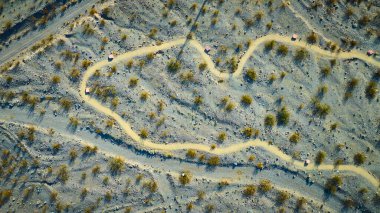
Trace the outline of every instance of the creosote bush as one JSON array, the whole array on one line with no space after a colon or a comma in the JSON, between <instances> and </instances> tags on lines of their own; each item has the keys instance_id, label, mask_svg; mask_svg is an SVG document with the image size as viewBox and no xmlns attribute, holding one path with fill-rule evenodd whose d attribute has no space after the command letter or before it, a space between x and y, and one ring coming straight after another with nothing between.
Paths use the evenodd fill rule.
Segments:
<instances>
[{"instance_id":1,"label":"creosote bush","mask_svg":"<svg viewBox=\"0 0 380 213\"><path fill-rule=\"evenodd\" d=\"M336 175L334 176L333 177L328 179L325 184L325 190L330 193L333 194L334 194L343 183L343 180L341 176Z\"/></svg>"},{"instance_id":2,"label":"creosote bush","mask_svg":"<svg viewBox=\"0 0 380 213\"><path fill-rule=\"evenodd\" d=\"M272 189L272 185L270 181L271 180L265 179L264 179L260 181L259 186L259 190L263 192L268 192Z\"/></svg>"},{"instance_id":3,"label":"creosote bush","mask_svg":"<svg viewBox=\"0 0 380 213\"><path fill-rule=\"evenodd\" d=\"M361 165L365 162L366 158L365 154L363 153L357 153L355 154L353 160L354 158L354 163L357 165Z\"/></svg>"},{"instance_id":4,"label":"creosote bush","mask_svg":"<svg viewBox=\"0 0 380 213\"><path fill-rule=\"evenodd\" d=\"M290 194L288 192L284 191L280 191L278 194L276 199L279 204L283 204L290 198Z\"/></svg>"},{"instance_id":5,"label":"creosote bush","mask_svg":"<svg viewBox=\"0 0 380 213\"><path fill-rule=\"evenodd\" d=\"M183 185L189 184L190 183L192 178L192 173L191 175L190 171L182 171L184 172L180 173L179 178L179 182Z\"/></svg>"},{"instance_id":6,"label":"creosote bush","mask_svg":"<svg viewBox=\"0 0 380 213\"><path fill-rule=\"evenodd\" d=\"M211 166L218 166L220 164L220 160L218 156L213 156L209 158L207 162L208 165Z\"/></svg>"},{"instance_id":7,"label":"creosote bush","mask_svg":"<svg viewBox=\"0 0 380 213\"><path fill-rule=\"evenodd\" d=\"M290 113L285 106L281 108L277 113L277 121L278 125L287 125L289 122L290 117Z\"/></svg>"},{"instance_id":8,"label":"creosote bush","mask_svg":"<svg viewBox=\"0 0 380 213\"><path fill-rule=\"evenodd\" d=\"M258 188L254 185L250 184L251 185L247 185L243 191L243 195L247 197L251 197L256 193L257 189Z\"/></svg>"},{"instance_id":9,"label":"creosote bush","mask_svg":"<svg viewBox=\"0 0 380 213\"><path fill-rule=\"evenodd\" d=\"M62 182L65 183L69 178L68 168L67 165L61 165L58 170L57 173L57 179Z\"/></svg>"},{"instance_id":10,"label":"creosote bush","mask_svg":"<svg viewBox=\"0 0 380 213\"><path fill-rule=\"evenodd\" d=\"M319 151L316 156L315 159L316 164L318 165L322 163L323 163L323 162L325 159L327 155L326 152L322 151Z\"/></svg>"},{"instance_id":11,"label":"creosote bush","mask_svg":"<svg viewBox=\"0 0 380 213\"><path fill-rule=\"evenodd\" d=\"M197 96L193 99L195 100L193 101L196 106L198 106L202 104L203 102L203 98L201 96Z\"/></svg>"},{"instance_id":12,"label":"creosote bush","mask_svg":"<svg viewBox=\"0 0 380 213\"><path fill-rule=\"evenodd\" d=\"M285 45L283 44L279 46L277 50L278 54L285 56L287 55L288 51L288 47Z\"/></svg>"},{"instance_id":13,"label":"creosote bush","mask_svg":"<svg viewBox=\"0 0 380 213\"><path fill-rule=\"evenodd\" d=\"M147 129L146 128L142 128L140 131L140 134L139 134L141 138L146 139L148 137L149 133Z\"/></svg>"},{"instance_id":14,"label":"creosote bush","mask_svg":"<svg viewBox=\"0 0 380 213\"><path fill-rule=\"evenodd\" d=\"M297 132L293 133L289 138L289 141L293 143L298 143L300 141L301 137L299 133Z\"/></svg>"},{"instance_id":15,"label":"creosote bush","mask_svg":"<svg viewBox=\"0 0 380 213\"><path fill-rule=\"evenodd\" d=\"M257 75L254 69L252 68L250 68L250 70L249 68L245 74L246 79L251 82L256 81L257 77Z\"/></svg>"},{"instance_id":16,"label":"creosote bush","mask_svg":"<svg viewBox=\"0 0 380 213\"><path fill-rule=\"evenodd\" d=\"M366 97L369 99L374 99L378 92L377 83L374 81L370 81L367 86L365 91L366 93Z\"/></svg>"},{"instance_id":17,"label":"creosote bush","mask_svg":"<svg viewBox=\"0 0 380 213\"><path fill-rule=\"evenodd\" d=\"M272 40L267 42L264 44L266 50L272 50L274 47L276 43L276 41Z\"/></svg>"},{"instance_id":18,"label":"creosote bush","mask_svg":"<svg viewBox=\"0 0 380 213\"><path fill-rule=\"evenodd\" d=\"M122 158L120 157L114 157L109 160L110 173L111 172L113 174L119 174L124 168L124 162Z\"/></svg>"},{"instance_id":19,"label":"creosote bush","mask_svg":"<svg viewBox=\"0 0 380 213\"><path fill-rule=\"evenodd\" d=\"M296 50L295 59L295 60L300 61L304 60L305 58L306 60L306 56L307 58L309 54L308 51L304 48L300 48Z\"/></svg>"},{"instance_id":20,"label":"creosote bush","mask_svg":"<svg viewBox=\"0 0 380 213\"><path fill-rule=\"evenodd\" d=\"M167 65L167 69L171 72L173 72L173 73L178 71L179 70L181 66L181 62L180 61L175 59L171 59L171 61L170 59Z\"/></svg>"},{"instance_id":21,"label":"creosote bush","mask_svg":"<svg viewBox=\"0 0 380 213\"><path fill-rule=\"evenodd\" d=\"M186 154L186 157L193 159L195 158L197 154L196 152L197 151L193 149L189 149Z\"/></svg>"},{"instance_id":22,"label":"creosote bush","mask_svg":"<svg viewBox=\"0 0 380 213\"><path fill-rule=\"evenodd\" d=\"M267 114L264 120L264 122L265 126L269 127L273 127L275 125L276 121L276 119L274 115L270 114L268 116Z\"/></svg>"},{"instance_id":23,"label":"creosote bush","mask_svg":"<svg viewBox=\"0 0 380 213\"><path fill-rule=\"evenodd\" d=\"M317 41L318 37L316 33L314 32L312 32L307 38L308 43L313 44L315 44Z\"/></svg>"},{"instance_id":24,"label":"creosote bush","mask_svg":"<svg viewBox=\"0 0 380 213\"><path fill-rule=\"evenodd\" d=\"M224 142L226 140L227 136L226 132L220 132L218 136L218 141L220 142Z\"/></svg>"},{"instance_id":25,"label":"creosote bush","mask_svg":"<svg viewBox=\"0 0 380 213\"><path fill-rule=\"evenodd\" d=\"M251 104L253 100L252 101L252 97L247 94L244 94L241 98L241 100L242 104L247 106Z\"/></svg>"}]
</instances>

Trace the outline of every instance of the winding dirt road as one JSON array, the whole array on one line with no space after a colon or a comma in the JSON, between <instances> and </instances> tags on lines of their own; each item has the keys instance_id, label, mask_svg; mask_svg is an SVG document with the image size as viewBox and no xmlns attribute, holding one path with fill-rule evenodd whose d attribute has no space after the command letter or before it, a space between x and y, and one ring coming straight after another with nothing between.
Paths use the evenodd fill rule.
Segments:
<instances>
[{"instance_id":1,"label":"winding dirt road","mask_svg":"<svg viewBox=\"0 0 380 213\"><path fill-rule=\"evenodd\" d=\"M166 42L158 46L145 47L119 55L113 61L109 62L106 60L98 62L86 70L80 84L79 92L82 100L96 110L114 119L129 136L140 145L144 147L156 150L164 150L168 151L192 149L218 155L222 155L240 151L250 147L260 147L273 154L284 161L290 163L300 170L333 170L337 168L334 165L322 164L318 166L312 163L305 167L302 161L293 160L291 156L287 155L276 146L270 145L266 141L262 141L257 139L239 143L226 147L221 147L213 149L206 145L193 143L183 143L159 144L149 140L144 140L132 129L130 124L119 115L110 109L104 106L98 101L85 94L87 82L96 70L100 69L105 66L111 66L118 63L137 56L142 56L148 53L167 49L184 44L186 39L183 38ZM357 58L380 68L380 62L362 53L357 51L334 53L324 50L317 46L308 44L302 41L291 41L290 37L281 36L277 34L263 36L255 40L251 44L246 52L242 57L239 62L237 70L233 74L223 73L217 70L211 58L203 51L204 47L197 40L190 40L189 44L199 52L202 58L207 65L210 72L222 79L234 78L240 76L246 63L258 47L264 43L272 40L292 46L305 48L310 52L329 58L344 59ZM338 170L345 171L349 171L361 176L367 180L375 187L379 187L379 180L364 168L352 165L341 165Z\"/></svg>"}]
</instances>

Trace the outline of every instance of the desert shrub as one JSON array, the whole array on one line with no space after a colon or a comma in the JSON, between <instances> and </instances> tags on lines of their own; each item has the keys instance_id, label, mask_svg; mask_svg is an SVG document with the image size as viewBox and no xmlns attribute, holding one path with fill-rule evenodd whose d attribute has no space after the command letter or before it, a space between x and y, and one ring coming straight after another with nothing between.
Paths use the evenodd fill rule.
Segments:
<instances>
[{"instance_id":1,"label":"desert shrub","mask_svg":"<svg viewBox=\"0 0 380 213\"><path fill-rule=\"evenodd\" d=\"M358 22L360 26L364 26L368 25L368 22L369 24L371 20L369 16L367 15L365 15L361 17Z\"/></svg>"},{"instance_id":2,"label":"desert shrub","mask_svg":"<svg viewBox=\"0 0 380 213\"><path fill-rule=\"evenodd\" d=\"M61 82L61 78L59 76L55 75L56 76L53 76L51 81L52 81L53 84L57 84Z\"/></svg>"},{"instance_id":3,"label":"desert shrub","mask_svg":"<svg viewBox=\"0 0 380 213\"><path fill-rule=\"evenodd\" d=\"M252 196L256 193L257 189L258 188L254 185L250 184L251 185L247 185L243 191L243 195L247 197L251 197Z\"/></svg>"},{"instance_id":4,"label":"desert shrub","mask_svg":"<svg viewBox=\"0 0 380 213\"><path fill-rule=\"evenodd\" d=\"M92 169L92 173L94 176L98 174L99 174L100 170L100 166L99 165L95 165Z\"/></svg>"},{"instance_id":5,"label":"desert shrub","mask_svg":"<svg viewBox=\"0 0 380 213\"><path fill-rule=\"evenodd\" d=\"M126 34L122 34L121 36L121 40L125 41L128 37L128 35Z\"/></svg>"},{"instance_id":6,"label":"desert shrub","mask_svg":"<svg viewBox=\"0 0 380 213\"><path fill-rule=\"evenodd\" d=\"M148 189L150 193L153 193L157 191L158 187L158 186L157 182L153 179L152 179L148 181L146 181L143 185L143 187Z\"/></svg>"},{"instance_id":7,"label":"desert shrub","mask_svg":"<svg viewBox=\"0 0 380 213\"><path fill-rule=\"evenodd\" d=\"M225 111L231 112L236 106L237 105L233 102L228 102L225 108L227 110Z\"/></svg>"},{"instance_id":8,"label":"desert shrub","mask_svg":"<svg viewBox=\"0 0 380 213\"><path fill-rule=\"evenodd\" d=\"M287 55L288 51L288 47L285 45L283 44L279 46L277 50L278 54L283 55L283 56Z\"/></svg>"},{"instance_id":9,"label":"desert shrub","mask_svg":"<svg viewBox=\"0 0 380 213\"><path fill-rule=\"evenodd\" d=\"M293 143L298 143L300 141L301 137L299 133L297 132L293 133L289 138L289 141Z\"/></svg>"},{"instance_id":10,"label":"desert shrub","mask_svg":"<svg viewBox=\"0 0 380 213\"><path fill-rule=\"evenodd\" d=\"M69 178L68 168L67 165L61 165L58 170L57 173L57 179L62 182L65 183Z\"/></svg>"},{"instance_id":11,"label":"desert shrub","mask_svg":"<svg viewBox=\"0 0 380 213\"><path fill-rule=\"evenodd\" d=\"M248 161L251 162L255 160L256 159L255 154L254 156L253 154L249 156Z\"/></svg>"},{"instance_id":12,"label":"desert shrub","mask_svg":"<svg viewBox=\"0 0 380 213\"><path fill-rule=\"evenodd\" d=\"M341 176L336 175L332 177L327 180L325 184L325 190L329 192L330 193L334 194L337 191L338 187L339 187L343 184L343 180Z\"/></svg>"},{"instance_id":13,"label":"desert shrub","mask_svg":"<svg viewBox=\"0 0 380 213\"><path fill-rule=\"evenodd\" d=\"M183 185L189 184L192 178L192 173L191 175L190 171L183 171L179 176L179 182Z\"/></svg>"},{"instance_id":14,"label":"desert shrub","mask_svg":"<svg viewBox=\"0 0 380 213\"><path fill-rule=\"evenodd\" d=\"M276 41L272 40L270 41L269 41L264 44L265 48L265 49L270 50L272 50L274 47L276 43Z\"/></svg>"},{"instance_id":15,"label":"desert shrub","mask_svg":"<svg viewBox=\"0 0 380 213\"><path fill-rule=\"evenodd\" d=\"M69 120L69 124L73 127L77 127L79 124L79 119L75 117L70 117Z\"/></svg>"},{"instance_id":16,"label":"desert shrub","mask_svg":"<svg viewBox=\"0 0 380 213\"><path fill-rule=\"evenodd\" d=\"M114 109L115 108L120 104L119 98L115 97L111 100L111 105Z\"/></svg>"},{"instance_id":17,"label":"desert shrub","mask_svg":"<svg viewBox=\"0 0 380 213\"><path fill-rule=\"evenodd\" d=\"M203 98L200 96L196 96L194 99L193 103L197 106L201 105L203 102Z\"/></svg>"},{"instance_id":18,"label":"desert shrub","mask_svg":"<svg viewBox=\"0 0 380 213\"><path fill-rule=\"evenodd\" d=\"M50 194L50 200L51 202L55 202L56 201L58 196L58 192L56 191L52 191Z\"/></svg>"},{"instance_id":19,"label":"desert shrub","mask_svg":"<svg viewBox=\"0 0 380 213\"><path fill-rule=\"evenodd\" d=\"M186 154L187 157L193 159L195 158L197 154L196 151L197 150L189 149Z\"/></svg>"},{"instance_id":20,"label":"desert shrub","mask_svg":"<svg viewBox=\"0 0 380 213\"><path fill-rule=\"evenodd\" d=\"M70 77L70 79L74 81L78 79L80 75L80 71L78 69L74 68L70 71L70 75L69 73Z\"/></svg>"},{"instance_id":21,"label":"desert shrub","mask_svg":"<svg viewBox=\"0 0 380 213\"><path fill-rule=\"evenodd\" d=\"M81 191L80 196L83 200L87 195L88 193L88 189L86 188L83 188Z\"/></svg>"},{"instance_id":22,"label":"desert shrub","mask_svg":"<svg viewBox=\"0 0 380 213\"><path fill-rule=\"evenodd\" d=\"M84 61L83 59L81 66L82 64L82 67L86 69L87 68L91 65L91 61L86 59Z\"/></svg>"},{"instance_id":23,"label":"desert shrub","mask_svg":"<svg viewBox=\"0 0 380 213\"><path fill-rule=\"evenodd\" d=\"M247 80L253 82L251 81L256 81L257 77L257 75L254 69L252 68L250 68L250 70L249 68L245 74L245 76Z\"/></svg>"},{"instance_id":24,"label":"desert shrub","mask_svg":"<svg viewBox=\"0 0 380 213\"><path fill-rule=\"evenodd\" d=\"M324 86L320 86L318 89L318 95L322 97L328 92L328 88L327 85L322 85Z\"/></svg>"},{"instance_id":25,"label":"desert shrub","mask_svg":"<svg viewBox=\"0 0 380 213\"><path fill-rule=\"evenodd\" d=\"M254 132L254 129L250 127L246 127L242 130L242 134L246 137L249 138L253 136Z\"/></svg>"},{"instance_id":26,"label":"desert shrub","mask_svg":"<svg viewBox=\"0 0 380 213\"><path fill-rule=\"evenodd\" d=\"M277 121L278 125L287 125L289 122L290 117L290 113L285 106L281 108L277 113Z\"/></svg>"},{"instance_id":27,"label":"desert shrub","mask_svg":"<svg viewBox=\"0 0 380 213\"><path fill-rule=\"evenodd\" d=\"M316 156L315 159L316 164L318 164L318 165L322 163L323 163L323 162L325 159L327 155L326 152L322 151L319 151Z\"/></svg>"},{"instance_id":28,"label":"desert shrub","mask_svg":"<svg viewBox=\"0 0 380 213\"><path fill-rule=\"evenodd\" d=\"M217 137L219 142L224 142L226 140L227 136L228 135L224 132L220 132L218 136L219 137Z\"/></svg>"},{"instance_id":29,"label":"desert shrub","mask_svg":"<svg viewBox=\"0 0 380 213\"><path fill-rule=\"evenodd\" d=\"M205 70L207 67L207 63L203 62L199 64L198 68L201 70Z\"/></svg>"},{"instance_id":30,"label":"desert shrub","mask_svg":"<svg viewBox=\"0 0 380 213\"><path fill-rule=\"evenodd\" d=\"M231 59L227 62L231 72L233 72L231 73L235 72L238 67L238 59L237 61L236 57L231 57Z\"/></svg>"},{"instance_id":31,"label":"desert shrub","mask_svg":"<svg viewBox=\"0 0 380 213\"><path fill-rule=\"evenodd\" d=\"M191 71L184 71L186 72L182 72L180 75L180 78L183 84L184 83L193 82L194 80L194 73Z\"/></svg>"},{"instance_id":32,"label":"desert shrub","mask_svg":"<svg viewBox=\"0 0 380 213\"><path fill-rule=\"evenodd\" d=\"M180 69L181 65L181 62L180 61L175 59L170 59L167 65L167 67L168 71L172 72L176 72Z\"/></svg>"},{"instance_id":33,"label":"desert shrub","mask_svg":"<svg viewBox=\"0 0 380 213\"><path fill-rule=\"evenodd\" d=\"M251 104L252 102L252 97L247 94L246 94L242 96L241 99L242 104L246 105L247 106Z\"/></svg>"},{"instance_id":34,"label":"desert shrub","mask_svg":"<svg viewBox=\"0 0 380 213\"><path fill-rule=\"evenodd\" d=\"M124 168L124 162L122 158L120 157L114 157L109 160L109 164L110 172L113 174L119 174Z\"/></svg>"},{"instance_id":35,"label":"desert shrub","mask_svg":"<svg viewBox=\"0 0 380 213\"><path fill-rule=\"evenodd\" d=\"M149 97L150 96L149 92L146 91L142 91L140 94L140 99L144 101L146 101Z\"/></svg>"},{"instance_id":36,"label":"desert shrub","mask_svg":"<svg viewBox=\"0 0 380 213\"><path fill-rule=\"evenodd\" d=\"M331 74L331 68L329 67L325 67L321 69L321 73L323 77L326 77Z\"/></svg>"},{"instance_id":37,"label":"desert shrub","mask_svg":"<svg viewBox=\"0 0 380 213\"><path fill-rule=\"evenodd\" d=\"M69 156L71 161L75 160L77 158L78 154L76 150L75 149L71 149L69 152Z\"/></svg>"},{"instance_id":38,"label":"desert shrub","mask_svg":"<svg viewBox=\"0 0 380 213\"><path fill-rule=\"evenodd\" d=\"M260 181L259 186L259 190L263 192L267 192L271 190L272 189L272 185L270 181L271 180L266 179L264 179Z\"/></svg>"},{"instance_id":39,"label":"desert shrub","mask_svg":"<svg viewBox=\"0 0 380 213\"><path fill-rule=\"evenodd\" d=\"M197 9L198 5L197 3L193 3L191 7L189 8L193 11L195 11Z\"/></svg>"},{"instance_id":40,"label":"desert shrub","mask_svg":"<svg viewBox=\"0 0 380 213\"><path fill-rule=\"evenodd\" d=\"M313 44L315 44L317 41L318 37L316 33L314 32L312 32L307 38L308 43Z\"/></svg>"},{"instance_id":41,"label":"desert shrub","mask_svg":"<svg viewBox=\"0 0 380 213\"><path fill-rule=\"evenodd\" d=\"M278 194L276 199L279 204L283 204L290 198L290 194L288 192L284 191L280 191Z\"/></svg>"},{"instance_id":42,"label":"desert shrub","mask_svg":"<svg viewBox=\"0 0 380 213\"><path fill-rule=\"evenodd\" d=\"M366 93L366 97L369 99L374 99L378 92L377 83L374 81L370 81L367 86L365 91Z\"/></svg>"},{"instance_id":43,"label":"desert shrub","mask_svg":"<svg viewBox=\"0 0 380 213\"><path fill-rule=\"evenodd\" d=\"M58 143L54 143L52 146L53 152L55 154L61 149L62 145Z\"/></svg>"},{"instance_id":44,"label":"desert shrub","mask_svg":"<svg viewBox=\"0 0 380 213\"><path fill-rule=\"evenodd\" d=\"M267 114L264 120L264 122L265 126L272 127L275 125L276 121L276 119L274 115L270 114L268 116Z\"/></svg>"},{"instance_id":45,"label":"desert shrub","mask_svg":"<svg viewBox=\"0 0 380 213\"><path fill-rule=\"evenodd\" d=\"M330 129L332 131L337 129L338 125L338 123L334 122L336 123L331 124Z\"/></svg>"},{"instance_id":46,"label":"desert shrub","mask_svg":"<svg viewBox=\"0 0 380 213\"><path fill-rule=\"evenodd\" d=\"M277 81L277 76L273 73L269 75L269 79L268 79L270 83L273 83L276 79Z\"/></svg>"},{"instance_id":47,"label":"desert shrub","mask_svg":"<svg viewBox=\"0 0 380 213\"><path fill-rule=\"evenodd\" d=\"M356 165L360 165L364 163L366 159L366 157L364 153L357 153L353 156L355 157L353 158Z\"/></svg>"},{"instance_id":48,"label":"desert shrub","mask_svg":"<svg viewBox=\"0 0 380 213\"><path fill-rule=\"evenodd\" d=\"M295 60L300 61L304 60L308 55L309 54L307 50L304 48L300 48L296 50L295 59Z\"/></svg>"},{"instance_id":49,"label":"desert shrub","mask_svg":"<svg viewBox=\"0 0 380 213\"><path fill-rule=\"evenodd\" d=\"M300 197L302 198L297 199L296 205L296 209L303 209L307 201L304 197Z\"/></svg>"},{"instance_id":50,"label":"desert shrub","mask_svg":"<svg viewBox=\"0 0 380 213\"><path fill-rule=\"evenodd\" d=\"M140 80L136 77L131 77L129 81L129 86L132 87L136 87L139 81Z\"/></svg>"},{"instance_id":51,"label":"desert shrub","mask_svg":"<svg viewBox=\"0 0 380 213\"><path fill-rule=\"evenodd\" d=\"M110 202L112 199L113 198L112 193L111 191L107 191L104 196L104 198L106 202Z\"/></svg>"},{"instance_id":52,"label":"desert shrub","mask_svg":"<svg viewBox=\"0 0 380 213\"><path fill-rule=\"evenodd\" d=\"M145 128L143 128L141 129L139 134L141 138L146 139L148 137L149 133L149 131Z\"/></svg>"},{"instance_id":53,"label":"desert shrub","mask_svg":"<svg viewBox=\"0 0 380 213\"><path fill-rule=\"evenodd\" d=\"M256 165L256 168L260 170L262 170L264 168L264 164L262 162L258 162Z\"/></svg>"},{"instance_id":54,"label":"desert shrub","mask_svg":"<svg viewBox=\"0 0 380 213\"><path fill-rule=\"evenodd\" d=\"M330 113L331 109L329 105L324 103L322 103L318 101L315 103L314 104L314 111L318 116L323 117L327 116Z\"/></svg>"},{"instance_id":55,"label":"desert shrub","mask_svg":"<svg viewBox=\"0 0 380 213\"><path fill-rule=\"evenodd\" d=\"M207 162L208 165L211 166L218 166L220 164L220 160L218 156L213 156L209 158Z\"/></svg>"},{"instance_id":56,"label":"desert shrub","mask_svg":"<svg viewBox=\"0 0 380 213\"><path fill-rule=\"evenodd\" d=\"M149 35L147 35L151 38L155 37L158 31L158 29L156 28L152 28L150 31Z\"/></svg>"},{"instance_id":57,"label":"desert shrub","mask_svg":"<svg viewBox=\"0 0 380 213\"><path fill-rule=\"evenodd\" d=\"M356 78L353 78L351 79L347 82L346 90L348 91L351 91L355 89L359 82L360 81Z\"/></svg>"},{"instance_id":58,"label":"desert shrub","mask_svg":"<svg viewBox=\"0 0 380 213\"><path fill-rule=\"evenodd\" d=\"M83 155L87 155L94 154L96 153L98 149L97 146L93 146L93 147L89 145L85 145L82 149Z\"/></svg>"},{"instance_id":59,"label":"desert shrub","mask_svg":"<svg viewBox=\"0 0 380 213\"><path fill-rule=\"evenodd\" d=\"M255 18L257 21L261 21L264 16L264 12L263 11L259 11L255 14Z\"/></svg>"}]
</instances>

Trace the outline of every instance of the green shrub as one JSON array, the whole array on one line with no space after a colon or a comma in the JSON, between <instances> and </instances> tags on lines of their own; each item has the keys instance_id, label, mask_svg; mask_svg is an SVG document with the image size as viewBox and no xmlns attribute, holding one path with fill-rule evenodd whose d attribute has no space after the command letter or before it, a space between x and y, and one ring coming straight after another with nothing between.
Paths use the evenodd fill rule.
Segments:
<instances>
[{"instance_id":1,"label":"green shrub","mask_svg":"<svg viewBox=\"0 0 380 213\"><path fill-rule=\"evenodd\" d=\"M314 32L312 32L307 38L308 43L313 44L315 44L317 41L318 37L316 33Z\"/></svg>"},{"instance_id":2,"label":"green shrub","mask_svg":"<svg viewBox=\"0 0 380 213\"><path fill-rule=\"evenodd\" d=\"M337 190L339 186L340 187L343 183L343 180L341 176L336 175L331 178L329 178L325 184L325 190L329 192L330 193L334 194Z\"/></svg>"},{"instance_id":3,"label":"green shrub","mask_svg":"<svg viewBox=\"0 0 380 213\"><path fill-rule=\"evenodd\" d=\"M287 125L289 122L290 117L290 113L285 106L281 108L277 113L277 121L278 125Z\"/></svg>"},{"instance_id":4,"label":"green shrub","mask_svg":"<svg viewBox=\"0 0 380 213\"><path fill-rule=\"evenodd\" d=\"M270 50L272 50L274 47L276 43L276 41L272 40L270 41L269 41L264 44L265 48L265 49Z\"/></svg>"},{"instance_id":5,"label":"green shrub","mask_svg":"<svg viewBox=\"0 0 380 213\"><path fill-rule=\"evenodd\" d=\"M366 157L364 153L356 153L354 156L354 161L356 165L360 165L364 163L366 159Z\"/></svg>"},{"instance_id":6,"label":"green shrub","mask_svg":"<svg viewBox=\"0 0 380 213\"><path fill-rule=\"evenodd\" d=\"M268 192L272 189L272 185L270 181L271 180L265 179L264 179L260 181L259 186L259 190L263 192Z\"/></svg>"},{"instance_id":7,"label":"green shrub","mask_svg":"<svg viewBox=\"0 0 380 213\"><path fill-rule=\"evenodd\" d=\"M283 204L290 198L290 194L288 192L284 191L280 191L278 194L276 199L278 203L282 205Z\"/></svg>"},{"instance_id":8,"label":"green shrub","mask_svg":"<svg viewBox=\"0 0 380 213\"><path fill-rule=\"evenodd\" d=\"M264 122L265 126L272 127L275 125L276 121L276 119L274 115L270 114L266 116L264 120Z\"/></svg>"},{"instance_id":9,"label":"green shrub","mask_svg":"<svg viewBox=\"0 0 380 213\"><path fill-rule=\"evenodd\" d=\"M323 162L325 159L327 155L326 152L322 151L319 151L316 156L315 159L316 164L318 165L322 163L323 163Z\"/></svg>"},{"instance_id":10,"label":"green shrub","mask_svg":"<svg viewBox=\"0 0 380 213\"><path fill-rule=\"evenodd\" d=\"M179 176L179 182L183 185L189 184L190 183L192 178L192 174L188 171L183 171Z\"/></svg>"},{"instance_id":11,"label":"green shrub","mask_svg":"<svg viewBox=\"0 0 380 213\"><path fill-rule=\"evenodd\" d=\"M250 184L251 185L247 185L243 191L243 195L247 197L251 197L256 193L257 189L258 188L254 185Z\"/></svg>"},{"instance_id":12,"label":"green shrub","mask_svg":"<svg viewBox=\"0 0 380 213\"><path fill-rule=\"evenodd\" d=\"M285 45L283 44L279 46L277 50L278 54L283 55L283 56L287 55L288 51L288 47Z\"/></svg>"},{"instance_id":13,"label":"green shrub","mask_svg":"<svg viewBox=\"0 0 380 213\"><path fill-rule=\"evenodd\" d=\"M299 133L297 132L293 133L289 138L289 141L293 143L298 143L300 141L301 137Z\"/></svg>"},{"instance_id":14,"label":"green shrub","mask_svg":"<svg viewBox=\"0 0 380 213\"><path fill-rule=\"evenodd\" d=\"M69 178L68 168L67 165L61 165L58 170L57 173L57 179L62 182L65 183Z\"/></svg>"},{"instance_id":15,"label":"green shrub","mask_svg":"<svg viewBox=\"0 0 380 213\"><path fill-rule=\"evenodd\" d=\"M209 158L207 162L208 165L211 166L218 166L220 164L220 160L218 156L213 156Z\"/></svg>"},{"instance_id":16,"label":"green shrub","mask_svg":"<svg viewBox=\"0 0 380 213\"><path fill-rule=\"evenodd\" d=\"M124 160L120 157L112 157L109 161L110 172L113 174L119 174L124 168Z\"/></svg>"},{"instance_id":17,"label":"green shrub","mask_svg":"<svg viewBox=\"0 0 380 213\"><path fill-rule=\"evenodd\" d=\"M252 102L252 97L247 94L246 94L242 96L241 99L242 104L246 105L246 106L251 104Z\"/></svg>"},{"instance_id":18,"label":"green shrub","mask_svg":"<svg viewBox=\"0 0 380 213\"><path fill-rule=\"evenodd\" d=\"M309 54L307 50L304 48L300 48L296 50L295 59L298 61L304 60Z\"/></svg>"},{"instance_id":19,"label":"green shrub","mask_svg":"<svg viewBox=\"0 0 380 213\"><path fill-rule=\"evenodd\" d=\"M189 149L186 154L187 157L193 159L195 158L197 154L196 151L197 150Z\"/></svg>"},{"instance_id":20,"label":"green shrub","mask_svg":"<svg viewBox=\"0 0 380 213\"><path fill-rule=\"evenodd\" d=\"M220 142L224 142L226 140L227 136L228 135L224 132L220 132L218 136L218 141Z\"/></svg>"},{"instance_id":21,"label":"green shrub","mask_svg":"<svg viewBox=\"0 0 380 213\"><path fill-rule=\"evenodd\" d=\"M171 59L171 61L170 59L167 65L167 69L171 72L176 72L180 69L181 65L181 62L180 61L175 59Z\"/></svg>"},{"instance_id":22,"label":"green shrub","mask_svg":"<svg viewBox=\"0 0 380 213\"><path fill-rule=\"evenodd\" d=\"M374 81L370 81L367 86L366 89L366 95L368 99L374 99L378 92L377 83Z\"/></svg>"},{"instance_id":23,"label":"green shrub","mask_svg":"<svg viewBox=\"0 0 380 213\"><path fill-rule=\"evenodd\" d=\"M252 68L250 68L250 70L249 68L245 74L246 79L249 81L256 81L257 77L257 75L254 69Z\"/></svg>"}]
</instances>

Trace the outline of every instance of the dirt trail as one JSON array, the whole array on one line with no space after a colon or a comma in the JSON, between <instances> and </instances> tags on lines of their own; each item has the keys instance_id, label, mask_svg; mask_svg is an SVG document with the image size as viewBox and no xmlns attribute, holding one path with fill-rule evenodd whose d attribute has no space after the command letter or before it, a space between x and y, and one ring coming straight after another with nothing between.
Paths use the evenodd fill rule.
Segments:
<instances>
[{"instance_id":1,"label":"dirt trail","mask_svg":"<svg viewBox=\"0 0 380 213\"><path fill-rule=\"evenodd\" d=\"M158 46L145 47L119 55L114 60L110 62L106 60L98 62L89 68L85 73L80 84L80 96L85 102L98 111L114 119L130 137L140 145L150 149L171 151L180 150L192 149L218 155L222 155L240 151L250 147L260 147L275 155L283 160L292 164L297 168L303 170L334 170L334 165L321 165L317 166L313 164L305 167L301 161L294 161L291 156L287 155L277 147L270 145L266 142L257 139L252 141L238 143L227 147L221 147L211 150L209 146L193 143L181 143L161 144L155 143L150 140L144 140L132 129L130 124L119 115L110 109L104 106L98 101L85 94L85 89L88 81L95 71L105 66L110 66L134 57L144 55L148 53L171 48L185 43L186 39L182 38L164 43ZM244 65L249 59L260 44L273 40L278 42L287 44L293 46L305 48L310 52L326 57L341 59L356 58L380 67L380 62L357 51L334 53L324 50L317 46L308 44L302 41L291 41L290 37L280 36L282 35L274 34L261 37L251 43L247 51L240 60L237 70L233 74L223 73L217 70L210 56L204 53L202 45L197 40L192 40L188 43L200 53L210 72L223 79L232 77L236 77L242 74ZM375 187L379 187L379 180L363 168L352 165L341 165L338 170L350 171L356 173L369 181Z\"/></svg>"}]
</instances>

